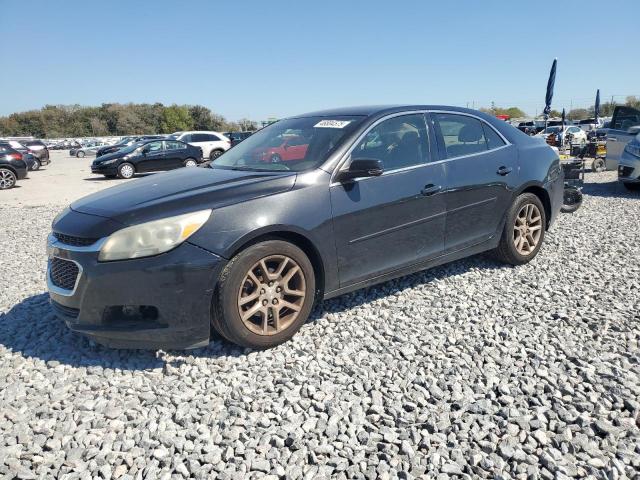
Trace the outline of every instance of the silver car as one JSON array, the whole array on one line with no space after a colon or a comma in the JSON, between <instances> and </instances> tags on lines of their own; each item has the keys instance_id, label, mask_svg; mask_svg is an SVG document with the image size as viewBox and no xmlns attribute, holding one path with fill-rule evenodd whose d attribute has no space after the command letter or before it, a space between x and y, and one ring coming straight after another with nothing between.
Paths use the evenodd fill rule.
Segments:
<instances>
[{"instance_id":1,"label":"silver car","mask_svg":"<svg viewBox=\"0 0 640 480\"><path fill-rule=\"evenodd\" d=\"M625 146L619 161L618 168L618 178L628 190L640 190L640 132L629 142Z\"/></svg>"},{"instance_id":2,"label":"silver car","mask_svg":"<svg viewBox=\"0 0 640 480\"><path fill-rule=\"evenodd\" d=\"M616 170L622 159L623 155L627 156L625 152L625 146L640 133L640 110L627 106L616 106L613 115L607 134L606 155L606 170Z\"/></svg>"}]
</instances>

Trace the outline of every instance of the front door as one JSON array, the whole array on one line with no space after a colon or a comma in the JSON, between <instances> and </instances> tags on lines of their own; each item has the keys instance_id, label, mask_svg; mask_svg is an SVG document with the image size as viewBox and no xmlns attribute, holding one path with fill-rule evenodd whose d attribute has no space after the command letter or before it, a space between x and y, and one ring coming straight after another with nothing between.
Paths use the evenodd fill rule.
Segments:
<instances>
[{"instance_id":1,"label":"front door","mask_svg":"<svg viewBox=\"0 0 640 480\"><path fill-rule=\"evenodd\" d=\"M433 112L432 116L436 129L441 156L445 158L447 180L445 197L447 213L445 237L445 252L453 252L483 242L495 234L512 200L512 193L517 184L518 168L516 147L508 143L487 123L473 116L458 114Z\"/></svg>"},{"instance_id":2,"label":"front door","mask_svg":"<svg viewBox=\"0 0 640 480\"><path fill-rule=\"evenodd\" d=\"M634 138L638 131L632 127L640 126L640 110L625 106L616 106L614 111L607 137L606 152L606 170L617 170L618 163L626 144Z\"/></svg>"},{"instance_id":3,"label":"front door","mask_svg":"<svg viewBox=\"0 0 640 480\"><path fill-rule=\"evenodd\" d=\"M163 141L160 140L147 143L142 147L142 151L137 163L136 170L139 172L148 172L161 170L165 160Z\"/></svg>"},{"instance_id":4,"label":"front door","mask_svg":"<svg viewBox=\"0 0 640 480\"><path fill-rule=\"evenodd\" d=\"M429 144L424 114L411 114L392 117L374 126L356 145L350 155L351 159L362 158L382 160L384 172L381 176L357 179L346 183L335 183L330 188L340 281L342 287L362 282L368 278L393 271L439 255L443 252L445 217L445 203L440 190L445 181L443 164L430 164Z\"/></svg>"}]
</instances>

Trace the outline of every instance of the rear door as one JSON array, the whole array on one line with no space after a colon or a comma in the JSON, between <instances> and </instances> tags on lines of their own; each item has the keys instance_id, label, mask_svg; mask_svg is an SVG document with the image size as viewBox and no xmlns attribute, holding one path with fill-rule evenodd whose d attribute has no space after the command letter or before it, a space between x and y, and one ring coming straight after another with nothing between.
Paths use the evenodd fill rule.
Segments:
<instances>
[{"instance_id":1,"label":"rear door","mask_svg":"<svg viewBox=\"0 0 640 480\"><path fill-rule=\"evenodd\" d=\"M606 154L606 166L607 170L613 170L617 169L620 158L626 144L634 138L638 131L632 128L640 126L640 110L631 107L623 106L616 106L614 112L607 135Z\"/></svg>"},{"instance_id":2,"label":"rear door","mask_svg":"<svg viewBox=\"0 0 640 480\"><path fill-rule=\"evenodd\" d=\"M440 154L445 159L446 169L446 187L444 195L447 209L445 236L445 252L449 253L481 243L496 233L512 200L512 193L518 183L518 160L516 147L508 142L490 125L476 116L455 112L432 112L431 116L435 126Z\"/></svg>"},{"instance_id":3,"label":"rear door","mask_svg":"<svg viewBox=\"0 0 640 480\"><path fill-rule=\"evenodd\" d=\"M441 254L444 246L445 204L440 190L445 180L444 165L430 162L430 147L424 114L419 113L392 116L376 124L356 143L344 168L355 158L377 159L382 161L384 172L381 176L364 178L345 183L333 182L330 189L340 282L341 287L356 284L366 280L425 260Z\"/></svg>"}]
</instances>

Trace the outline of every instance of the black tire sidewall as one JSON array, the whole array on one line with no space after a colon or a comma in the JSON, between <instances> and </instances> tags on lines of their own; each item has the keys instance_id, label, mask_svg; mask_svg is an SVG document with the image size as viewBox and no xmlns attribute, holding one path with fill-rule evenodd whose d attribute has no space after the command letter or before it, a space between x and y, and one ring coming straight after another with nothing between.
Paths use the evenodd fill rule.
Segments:
<instances>
[{"instance_id":1,"label":"black tire sidewall","mask_svg":"<svg viewBox=\"0 0 640 480\"><path fill-rule=\"evenodd\" d=\"M293 244L280 240L268 240L253 245L242 251L231 260L223 272L218 285L218 295L214 297L215 304L214 313L217 317L212 323L220 334L232 342L242 346L260 349L273 347L291 339L306 321L314 305L316 288L314 271L311 262L304 252ZM284 331L274 335L268 336L257 335L246 327L240 317L237 306L237 297L240 286L250 268L261 259L271 255L285 254L298 263L304 273L307 292L303 306L295 322Z\"/></svg>"},{"instance_id":2,"label":"black tire sidewall","mask_svg":"<svg viewBox=\"0 0 640 480\"><path fill-rule=\"evenodd\" d=\"M501 259L514 265L520 265L528 263L536 257L540 250L544 242L546 227L546 212L542 203L538 196L532 193L523 193L517 197L515 201L507 212L505 225L499 248ZM535 249L530 255L523 255L518 252L513 242L513 238L516 216L525 204L532 204L536 205L540 212L542 217L542 227L541 236Z\"/></svg>"},{"instance_id":3,"label":"black tire sidewall","mask_svg":"<svg viewBox=\"0 0 640 480\"><path fill-rule=\"evenodd\" d=\"M0 188L0 190L7 190L15 187L15 186L17 182L17 177L15 173L11 170L2 168L0 171L5 171L11 174L13 181L12 185L9 187L4 187Z\"/></svg>"},{"instance_id":4,"label":"black tire sidewall","mask_svg":"<svg viewBox=\"0 0 640 480\"><path fill-rule=\"evenodd\" d=\"M40 160L34 160L33 166L32 167L32 171L36 171L40 169L41 165L39 161Z\"/></svg>"},{"instance_id":5,"label":"black tire sidewall","mask_svg":"<svg viewBox=\"0 0 640 480\"><path fill-rule=\"evenodd\" d=\"M219 150L213 150L210 152L209 159L212 161L219 157L223 152Z\"/></svg>"},{"instance_id":6,"label":"black tire sidewall","mask_svg":"<svg viewBox=\"0 0 640 480\"><path fill-rule=\"evenodd\" d=\"M278 154L272 154L270 158L271 163L281 163L282 161L282 157Z\"/></svg>"},{"instance_id":7,"label":"black tire sidewall","mask_svg":"<svg viewBox=\"0 0 640 480\"><path fill-rule=\"evenodd\" d=\"M193 166L197 167L198 163L197 160L196 160L192 158L186 158L184 162L184 167L188 167L187 163L191 161L194 162L195 165Z\"/></svg>"}]
</instances>

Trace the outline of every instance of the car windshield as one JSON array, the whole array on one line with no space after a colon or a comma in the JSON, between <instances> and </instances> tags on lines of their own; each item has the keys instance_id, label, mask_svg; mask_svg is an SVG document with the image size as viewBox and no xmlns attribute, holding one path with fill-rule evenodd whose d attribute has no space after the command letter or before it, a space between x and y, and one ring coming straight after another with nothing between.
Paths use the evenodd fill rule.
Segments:
<instances>
[{"instance_id":1,"label":"car windshield","mask_svg":"<svg viewBox=\"0 0 640 480\"><path fill-rule=\"evenodd\" d=\"M135 150L145 143L145 141L137 141L139 142L135 142L129 146L118 151L120 152L124 152L126 153L131 152Z\"/></svg>"},{"instance_id":2,"label":"car windshield","mask_svg":"<svg viewBox=\"0 0 640 480\"><path fill-rule=\"evenodd\" d=\"M287 119L276 122L255 133L219 157L209 165L212 168L259 171L302 171L317 168L324 162L342 140L356 128L365 117L359 116L334 116L330 117L308 117Z\"/></svg>"}]
</instances>

